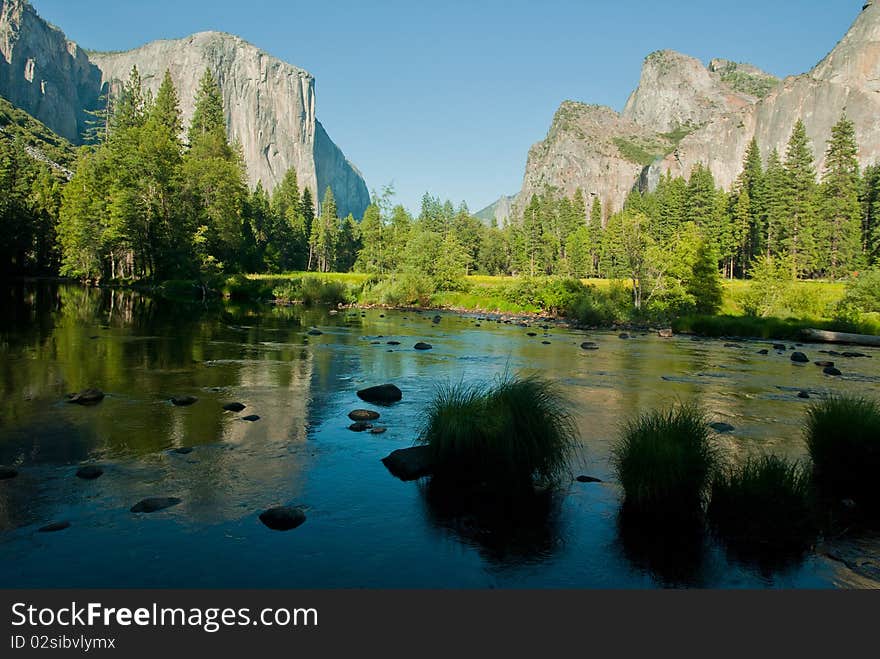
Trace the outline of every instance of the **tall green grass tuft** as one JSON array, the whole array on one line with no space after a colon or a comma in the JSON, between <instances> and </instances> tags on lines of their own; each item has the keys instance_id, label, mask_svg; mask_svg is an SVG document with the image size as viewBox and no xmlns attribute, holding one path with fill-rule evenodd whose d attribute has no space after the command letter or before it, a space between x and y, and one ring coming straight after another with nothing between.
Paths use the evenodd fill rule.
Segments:
<instances>
[{"instance_id":1,"label":"tall green grass tuft","mask_svg":"<svg viewBox=\"0 0 880 659\"><path fill-rule=\"evenodd\" d=\"M813 490L809 470L799 463L791 463L776 456L752 457L741 465L718 471L712 483L712 496L708 511L710 522L718 534L726 540L732 548L748 552L756 550L802 551L809 547L815 539L817 530L813 504Z\"/></svg>"},{"instance_id":2,"label":"tall green grass tuft","mask_svg":"<svg viewBox=\"0 0 880 659\"><path fill-rule=\"evenodd\" d=\"M570 460L577 442L577 431L568 403L553 383L538 377L520 377L504 375L494 383L462 384L441 386L426 411L419 440L433 449L436 476L467 482L481 482L504 488L531 487L534 477L551 484L568 474Z\"/></svg>"},{"instance_id":3,"label":"tall green grass tuft","mask_svg":"<svg viewBox=\"0 0 880 659\"><path fill-rule=\"evenodd\" d=\"M647 413L626 424L612 454L614 468L625 493L625 506L631 511L657 518L680 519L701 514L710 482L718 465L718 455L712 440L712 432L702 410L693 404L680 404L667 410Z\"/></svg>"},{"instance_id":4,"label":"tall green grass tuft","mask_svg":"<svg viewBox=\"0 0 880 659\"><path fill-rule=\"evenodd\" d=\"M850 498L860 505L876 508L880 503L880 405L877 401L860 397L838 396L820 402L812 406L808 412L805 436L808 450L813 462L815 480L822 493L839 498Z\"/></svg>"},{"instance_id":5,"label":"tall green grass tuft","mask_svg":"<svg viewBox=\"0 0 880 659\"><path fill-rule=\"evenodd\" d=\"M336 305L352 301L353 297L345 283L337 280L330 280L307 276L300 278L293 278L275 287L272 293L276 300L284 302L296 302L308 306L320 304Z\"/></svg>"}]
</instances>

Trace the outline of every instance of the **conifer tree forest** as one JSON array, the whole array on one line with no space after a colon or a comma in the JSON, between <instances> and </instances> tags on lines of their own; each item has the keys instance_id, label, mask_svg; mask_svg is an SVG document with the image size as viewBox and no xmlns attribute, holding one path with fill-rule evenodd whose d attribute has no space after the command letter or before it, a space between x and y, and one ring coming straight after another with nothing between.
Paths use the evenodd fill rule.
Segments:
<instances>
[{"instance_id":1,"label":"conifer tree forest","mask_svg":"<svg viewBox=\"0 0 880 659\"><path fill-rule=\"evenodd\" d=\"M369 273L379 278L405 275L430 280L433 289L456 290L467 274L613 279L631 281L634 307L687 297L697 310L717 310L719 278L750 278L770 268L793 279L843 280L880 262L880 163L860 171L855 126L844 114L828 136L823 171L818 170L803 121L795 122L785 152L772 151L765 160L756 140L749 145L738 179L730 191L718 187L709 168L698 164L687 179L664 175L653 192L633 191L620 210L579 189L569 198L551 187L525 201L504 228L477 220L464 203L456 205L425 193L417 216L393 202L394 192L390 185L377 192L362 218L339 217L332 189L315 192L299 183L292 169L274 190L250 189L240 148L227 135L220 86L208 70L201 81L190 126L183 126L178 94L168 73L154 98L145 90L136 68L126 82L108 96L106 109L95 116L85 143L67 174L34 157L20 139L0 139L0 269L7 275L54 274L96 282L210 278L216 275L297 271Z\"/></svg>"}]
</instances>

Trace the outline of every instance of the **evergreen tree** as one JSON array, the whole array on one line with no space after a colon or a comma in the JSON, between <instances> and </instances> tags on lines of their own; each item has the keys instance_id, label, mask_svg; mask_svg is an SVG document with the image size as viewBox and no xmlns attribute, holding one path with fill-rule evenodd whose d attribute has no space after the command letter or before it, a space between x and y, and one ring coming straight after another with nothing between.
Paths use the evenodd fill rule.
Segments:
<instances>
[{"instance_id":1,"label":"evergreen tree","mask_svg":"<svg viewBox=\"0 0 880 659\"><path fill-rule=\"evenodd\" d=\"M335 199L331 189L328 185L322 202L320 216L313 224L311 238L312 251L315 257L315 264L319 272L329 272L335 264L339 230L339 221Z\"/></svg>"},{"instance_id":2,"label":"evergreen tree","mask_svg":"<svg viewBox=\"0 0 880 659\"><path fill-rule=\"evenodd\" d=\"M784 254L782 235L785 226L788 206L787 174L778 152L775 148L769 156L765 179L764 197L765 207L765 222L762 242L765 256L776 257Z\"/></svg>"},{"instance_id":3,"label":"evergreen tree","mask_svg":"<svg viewBox=\"0 0 880 659\"><path fill-rule=\"evenodd\" d=\"M838 277L858 267L861 248L861 205L859 201L860 180L857 143L854 124L844 114L838 123L833 127L826 154L825 168L821 189L821 231L817 234L821 244L827 245L829 249L820 262L821 267L832 276Z\"/></svg>"},{"instance_id":4,"label":"evergreen tree","mask_svg":"<svg viewBox=\"0 0 880 659\"><path fill-rule=\"evenodd\" d=\"M795 276L812 272L816 262L815 244L816 194L816 174L813 155L804 123L799 119L795 126L788 144L785 163L786 185L786 205L781 228L781 242L790 260Z\"/></svg>"}]
</instances>

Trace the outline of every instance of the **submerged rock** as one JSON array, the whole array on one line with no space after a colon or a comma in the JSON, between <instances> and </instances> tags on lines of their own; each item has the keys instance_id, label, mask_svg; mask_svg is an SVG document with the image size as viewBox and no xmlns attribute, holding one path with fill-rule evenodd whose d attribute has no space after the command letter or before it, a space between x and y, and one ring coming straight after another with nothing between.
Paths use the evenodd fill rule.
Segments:
<instances>
[{"instance_id":1,"label":"submerged rock","mask_svg":"<svg viewBox=\"0 0 880 659\"><path fill-rule=\"evenodd\" d=\"M794 352L791 356L791 361L797 363L809 363L809 359L804 353L800 352Z\"/></svg>"},{"instance_id":2,"label":"submerged rock","mask_svg":"<svg viewBox=\"0 0 880 659\"><path fill-rule=\"evenodd\" d=\"M76 477L86 480L94 480L100 477L104 474L104 470L96 465L87 465L78 469L76 473Z\"/></svg>"},{"instance_id":3,"label":"submerged rock","mask_svg":"<svg viewBox=\"0 0 880 659\"><path fill-rule=\"evenodd\" d=\"M576 478L577 482L582 483L602 483L602 480L594 477L582 475Z\"/></svg>"},{"instance_id":4,"label":"submerged rock","mask_svg":"<svg viewBox=\"0 0 880 659\"><path fill-rule=\"evenodd\" d=\"M430 344L422 342L418 342L420 343L415 344L414 349L420 351L425 351L432 350L433 346Z\"/></svg>"},{"instance_id":5,"label":"submerged rock","mask_svg":"<svg viewBox=\"0 0 880 659\"><path fill-rule=\"evenodd\" d=\"M249 416L242 417L242 420L249 422L254 422L259 421L261 417L257 415L247 415Z\"/></svg>"},{"instance_id":6,"label":"submerged rock","mask_svg":"<svg viewBox=\"0 0 880 659\"><path fill-rule=\"evenodd\" d=\"M315 329L311 329L306 333L310 336L314 336L314 337L323 335L323 332L319 330Z\"/></svg>"},{"instance_id":7,"label":"submerged rock","mask_svg":"<svg viewBox=\"0 0 880 659\"><path fill-rule=\"evenodd\" d=\"M833 367L826 367L823 371L824 374L830 376L841 376L842 372L838 369Z\"/></svg>"},{"instance_id":8,"label":"submerged rock","mask_svg":"<svg viewBox=\"0 0 880 659\"><path fill-rule=\"evenodd\" d=\"M389 405L402 400L402 392L398 387L392 384L386 384L368 388L357 392L357 396L366 402L383 405Z\"/></svg>"},{"instance_id":9,"label":"submerged rock","mask_svg":"<svg viewBox=\"0 0 880 659\"><path fill-rule=\"evenodd\" d=\"M387 428L383 427L375 427L370 430L370 434L377 435L384 434L387 430Z\"/></svg>"},{"instance_id":10,"label":"submerged rock","mask_svg":"<svg viewBox=\"0 0 880 659\"><path fill-rule=\"evenodd\" d=\"M182 500L175 497L152 497L143 500L134 505L129 511L133 513L154 513L180 504Z\"/></svg>"},{"instance_id":11,"label":"submerged rock","mask_svg":"<svg viewBox=\"0 0 880 659\"><path fill-rule=\"evenodd\" d=\"M357 409L349 413L348 416L352 421L374 421L379 419L381 415L377 411Z\"/></svg>"},{"instance_id":12,"label":"submerged rock","mask_svg":"<svg viewBox=\"0 0 880 659\"><path fill-rule=\"evenodd\" d=\"M542 341L542 345L551 345L551 342L549 341Z\"/></svg>"},{"instance_id":13,"label":"submerged rock","mask_svg":"<svg viewBox=\"0 0 880 659\"><path fill-rule=\"evenodd\" d=\"M835 362L827 361L818 361L814 364L822 368L832 368L835 366Z\"/></svg>"},{"instance_id":14,"label":"submerged rock","mask_svg":"<svg viewBox=\"0 0 880 659\"><path fill-rule=\"evenodd\" d=\"M306 520L306 515L302 509L295 507L276 507L265 511L258 516L260 520L267 528L277 531L288 531L294 529L303 524Z\"/></svg>"},{"instance_id":15,"label":"submerged rock","mask_svg":"<svg viewBox=\"0 0 880 659\"><path fill-rule=\"evenodd\" d=\"M598 344L597 344L593 342L583 342L580 347L584 350L593 351L598 350L599 348Z\"/></svg>"},{"instance_id":16,"label":"submerged rock","mask_svg":"<svg viewBox=\"0 0 880 659\"><path fill-rule=\"evenodd\" d=\"M78 393L70 395L67 401L72 404L76 404L86 406L99 404L105 397L105 393L97 389L91 388Z\"/></svg>"},{"instance_id":17,"label":"submerged rock","mask_svg":"<svg viewBox=\"0 0 880 659\"><path fill-rule=\"evenodd\" d=\"M183 455L188 455L192 453L194 449L191 447L180 447L172 450L172 453Z\"/></svg>"},{"instance_id":18,"label":"submerged rock","mask_svg":"<svg viewBox=\"0 0 880 659\"><path fill-rule=\"evenodd\" d=\"M398 341L389 341L388 340L387 345L392 346L398 346L402 344Z\"/></svg>"},{"instance_id":19,"label":"submerged rock","mask_svg":"<svg viewBox=\"0 0 880 659\"><path fill-rule=\"evenodd\" d=\"M184 396L182 397L175 397L171 398L172 404L179 407L186 407L194 404L199 400L193 396Z\"/></svg>"},{"instance_id":20,"label":"submerged rock","mask_svg":"<svg viewBox=\"0 0 880 659\"><path fill-rule=\"evenodd\" d=\"M766 356L769 355L769 350L765 349L763 349L757 352L758 355Z\"/></svg>"},{"instance_id":21,"label":"submerged rock","mask_svg":"<svg viewBox=\"0 0 880 659\"><path fill-rule=\"evenodd\" d=\"M619 336L619 338L623 340L630 339L631 337L631 335L627 333L621 333Z\"/></svg>"},{"instance_id":22,"label":"submerged rock","mask_svg":"<svg viewBox=\"0 0 880 659\"><path fill-rule=\"evenodd\" d=\"M735 427L729 424L721 422L710 423L710 427L717 432L722 434L734 432Z\"/></svg>"},{"instance_id":23,"label":"submerged rock","mask_svg":"<svg viewBox=\"0 0 880 659\"><path fill-rule=\"evenodd\" d=\"M786 351L788 347L784 344L773 344L773 349L779 351Z\"/></svg>"},{"instance_id":24,"label":"submerged rock","mask_svg":"<svg viewBox=\"0 0 880 659\"><path fill-rule=\"evenodd\" d=\"M381 461L391 474L404 481L412 481L432 474L434 467L433 456L431 448L427 446L418 446L409 448L396 450Z\"/></svg>"},{"instance_id":25,"label":"submerged rock","mask_svg":"<svg viewBox=\"0 0 880 659\"><path fill-rule=\"evenodd\" d=\"M807 391L801 391L798 393L798 397L802 399L810 399L811 397L809 392Z\"/></svg>"},{"instance_id":26,"label":"submerged rock","mask_svg":"<svg viewBox=\"0 0 880 659\"><path fill-rule=\"evenodd\" d=\"M373 428L372 424L366 421L357 421L349 426L349 430L356 432L364 432Z\"/></svg>"},{"instance_id":27,"label":"submerged rock","mask_svg":"<svg viewBox=\"0 0 880 659\"><path fill-rule=\"evenodd\" d=\"M870 358L870 356L863 353L857 352L845 352L841 355L846 358Z\"/></svg>"},{"instance_id":28,"label":"submerged rock","mask_svg":"<svg viewBox=\"0 0 880 659\"><path fill-rule=\"evenodd\" d=\"M537 333L533 332L528 332L527 335L529 337L537 337Z\"/></svg>"},{"instance_id":29,"label":"submerged rock","mask_svg":"<svg viewBox=\"0 0 880 659\"><path fill-rule=\"evenodd\" d=\"M18 477L18 471L13 468L0 466L0 480L8 480Z\"/></svg>"},{"instance_id":30,"label":"submerged rock","mask_svg":"<svg viewBox=\"0 0 880 659\"><path fill-rule=\"evenodd\" d=\"M58 522L54 522L44 526L38 529L38 533L49 533L58 532L66 529L70 527L71 523L68 521L60 521Z\"/></svg>"},{"instance_id":31,"label":"submerged rock","mask_svg":"<svg viewBox=\"0 0 880 659\"><path fill-rule=\"evenodd\" d=\"M233 412L237 413L243 411L247 406L239 402L230 402L222 406L225 411Z\"/></svg>"}]
</instances>

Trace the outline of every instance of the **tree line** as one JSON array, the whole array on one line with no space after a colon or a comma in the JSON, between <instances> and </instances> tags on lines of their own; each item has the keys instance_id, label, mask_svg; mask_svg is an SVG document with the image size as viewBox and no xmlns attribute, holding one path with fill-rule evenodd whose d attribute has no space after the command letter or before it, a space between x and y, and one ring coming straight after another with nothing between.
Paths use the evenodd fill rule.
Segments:
<instances>
[{"instance_id":1,"label":"tree line","mask_svg":"<svg viewBox=\"0 0 880 659\"><path fill-rule=\"evenodd\" d=\"M818 172L803 121L797 121L784 154L772 151L765 163L756 140L748 146L740 176L730 191L719 189L709 168L698 163L687 179L666 174L653 192L632 191L621 210L612 213L598 197L577 190L570 198L549 187L530 198L505 227L486 226L462 203L457 206L425 193L417 217L394 201L390 185L375 193L362 218L339 218L332 189L327 188L318 206L308 185L301 187L292 169L274 190L249 189L241 148L227 136L220 85L207 70L196 93L194 116L188 127L183 127L178 93L168 72L155 97L145 91L136 67L95 122L69 183L27 155L20 144L1 143L0 170L3 269L7 272L50 272L90 280L205 278L220 273L355 270L381 276L416 272L429 277L437 288L454 290L468 274L619 278L633 280L635 304L685 292L697 273L713 269L729 277L749 277L768 260L795 278L840 278L880 260L880 164L860 171L854 125L844 114L829 136L823 172Z\"/></svg>"}]
</instances>

